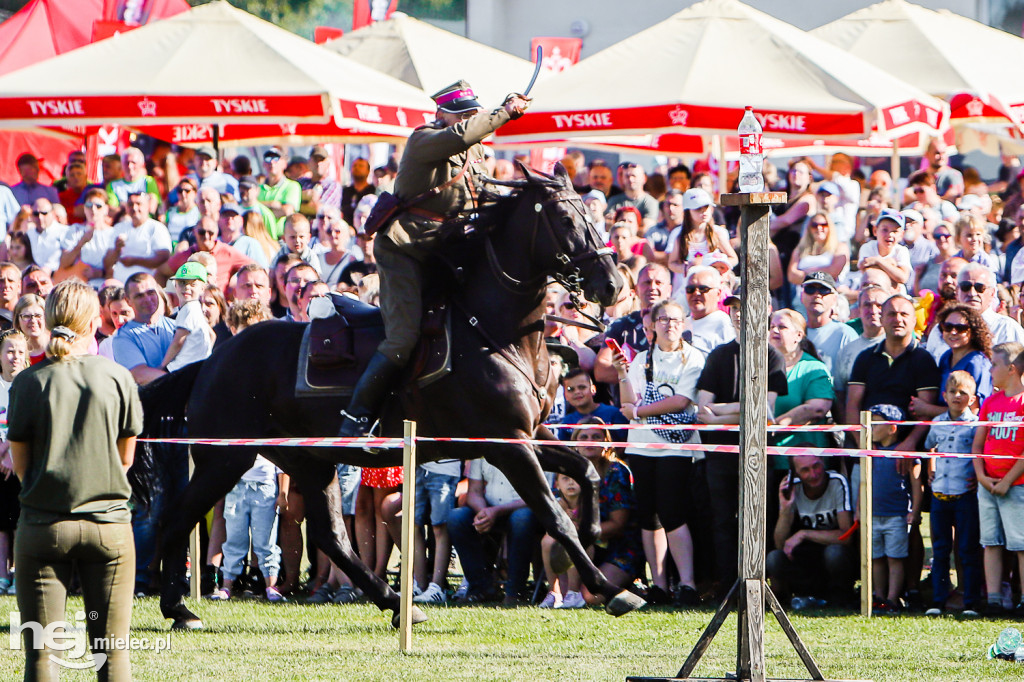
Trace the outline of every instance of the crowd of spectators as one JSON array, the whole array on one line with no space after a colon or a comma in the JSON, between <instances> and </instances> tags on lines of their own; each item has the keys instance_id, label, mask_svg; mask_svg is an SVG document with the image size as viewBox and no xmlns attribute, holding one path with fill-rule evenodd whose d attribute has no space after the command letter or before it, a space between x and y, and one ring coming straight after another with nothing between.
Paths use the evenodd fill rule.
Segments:
<instances>
[{"instance_id":1,"label":"crowd of spectators","mask_svg":"<svg viewBox=\"0 0 1024 682\"><path fill-rule=\"evenodd\" d=\"M1024 613L1024 462L1024 434L1009 426L970 426L963 421L1024 421L1024 248L1023 174L1016 159L1005 158L999 185L986 186L967 168L953 169L941 140L935 141L905 185L841 153L826 160L793 159L785 173L767 164L768 186L788 197L771 218L768 400L770 420L783 426L860 422L863 411L882 423L871 430L877 450L958 452L975 458L876 458L873 479L872 557L876 612ZM603 310L551 285L545 305L561 321L592 315L608 323L604 333L549 318L545 328L551 364L562 377L549 421L560 438L573 441L600 474L600 533L589 551L610 581L643 590L649 602L690 608L726 593L737 575L738 456L650 447L656 443L737 444L736 432L625 430L621 425L737 424L740 414L739 329L743 283L737 212L720 206L714 176L679 163L648 169L630 162L615 167L574 150L563 160L602 238L612 245L624 285L618 301ZM374 171L362 157L351 162L347 181L332 180L328 152L316 145L302 158L274 146L262 154L262 174L242 155L228 165L211 149L175 152L159 144L148 157L138 148L103 160L103 182L87 184L83 157L73 153L59 184L40 184L37 159L26 153L17 160L22 183L0 187L0 220L8 230L0 254L0 327L21 333L0 347L2 382L18 368L10 352L40 362L49 337L41 311L54 283L76 276L98 288L103 320L96 350L127 368L140 385L207 355L215 344L265 318L308 321L308 303L332 290L377 302L373 241L359 229L380 190L394 180L395 162ZM503 602L565 609L597 603L499 470L480 460L423 465L417 475L415 602ZM855 605L858 570L858 458L770 457L767 573L776 592L795 608ZM302 496L270 462L259 460L215 512L206 559L205 591L218 600L255 588L275 602L308 589L311 602L351 603L361 593L324 555L309 547L310 579L300 585ZM384 578L400 523L400 470L338 468L345 522L366 565ZM163 504L158 500L134 511L139 595L152 591L155 523ZM837 443L832 433L794 431L772 435L773 445L821 447ZM581 491L578 482L560 475L550 481L566 514L578 521ZM466 575L453 596L447 569L453 548ZM930 521L933 556L929 573L919 525ZM11 576L0 533L0 586ZM498 160L492 176L513 174L511 163Z\"/></svg>"}]
</instances>

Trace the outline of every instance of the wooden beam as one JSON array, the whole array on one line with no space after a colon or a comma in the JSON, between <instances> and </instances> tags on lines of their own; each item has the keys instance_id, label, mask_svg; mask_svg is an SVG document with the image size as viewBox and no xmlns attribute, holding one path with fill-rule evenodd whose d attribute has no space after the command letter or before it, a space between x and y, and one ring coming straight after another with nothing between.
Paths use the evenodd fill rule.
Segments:
<instances>
[{"instance_id":1,"label":"wooden beam","mask_svg":"<svg viewBox=\"0 0 1024 682\"><path fill-rule=\"evenodd\" d=\"M775 595L767 585L765 591L766 601L783 631L787 636L798 656L804 664L813 680L822 680L823 676L809 651L799 636Z\"/></svg>"},{"instance_id":2,"label":"wooden beam","mask_svg":"<svg viewBox=\"0 0 1024 682\"><path fill-rule=\"evenodd\" d=\"M684 678L691 674L729 614L730 610L735 607L739 581L736 580L718 609L681 668L677 674L677 678Z\"/></svg>"},{"instance_id":3,"label":"wooden beam","mask_svg":"<svg viewBox=\"0 0 1024 682\"><path fill-rule=\"evenodd\" d=\"M416 442L416 421L404 420L404 436L403 459L404 475L402 489L401 557L400 588L401 592L399 625L400 643L400 651L407 652L412 650L412 627L414 544L414 534L419 531L415 522Z\"/></svg>"}]
</instances>

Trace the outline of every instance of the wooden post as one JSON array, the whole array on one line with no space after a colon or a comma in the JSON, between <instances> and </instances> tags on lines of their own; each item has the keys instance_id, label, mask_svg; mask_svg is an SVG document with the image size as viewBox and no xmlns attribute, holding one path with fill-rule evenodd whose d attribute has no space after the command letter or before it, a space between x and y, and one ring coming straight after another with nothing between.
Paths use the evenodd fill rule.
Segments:
<instances>
[{"instance_id":1,"label":"wooden post","mask_svg":"<svg viewBox=\"0 0 1024 682\"><path fill-rule=\"evenodd\" d=\"M205 557L201 556L200 533L199 524L190 532L189 548L191 568L190 575L190 597L195 600L201 599L201 574L205 564ZM191 455L191 449L189 446L189 479L191 479L194 473L194 462Z\"/></svg>"},{"instance_id":2,"label":"wooden post","mask_svg":"<svg viewBox=\"0 0 1024 682\"><path fill-rule=\"evenodd\" d=\"M861 616L871 617L873 596L872 551L872 518L873 514L872 493L872 457L863 455L860 464L858 507L860 542L861 572ZM872 429L872 415L870 411L860 411L861 429L859 447L863 450L869 450L873 448Z\"/></svg>"},{"instance_id":3,"label":"wooden post","mask_svg":"<svg viewBox=\"0 0 1024 682\"><path fill-rule=\"evenodd\" d=\"M401 565L400 584L401 597L400 606L400 650L404 652L412 651L412 621L411 617L413 592L414 556L415 552L414 537L418 530L415 523L416 440L416 425L415 421L405 420L404 425L403 468L404 472L402 488Z\"/></svg>"},{"instance_id":4,"label":"wooden post","mask_svg":"<svg viewBox=\"0 0 1024 682\"><path fill-rule=\"evenodd\" d=\"M741 303L742 326L740 332L740 469L739 512L740 543L738 579L674 679L631 677L627 680L687 680L691 682L732 679L748 682L766 682L764 641L765 607L770 608L807 670L811 680L824 680L823 676L765 581L767 466L767 350L769 302L768 259L770 206L787 202L786 193L756 193L722 194L720 204L741 207L741 246L738 252L741 259L744 290ZM690 676L734 604L737 610L738 630L736 672L733 678L699 678Z\"/></svg>"}]
</instances>

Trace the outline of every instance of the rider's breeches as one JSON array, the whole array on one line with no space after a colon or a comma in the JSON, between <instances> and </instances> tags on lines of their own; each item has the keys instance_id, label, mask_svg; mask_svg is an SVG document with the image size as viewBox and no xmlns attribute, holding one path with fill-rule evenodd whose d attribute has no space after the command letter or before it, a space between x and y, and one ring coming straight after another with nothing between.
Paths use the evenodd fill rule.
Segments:
<instances>
[{"instance_id":1,"label":"rider's breeches","mask_svg":"<svg viewBox=\"0 0 1024 682\"><path fill-rule=\"evenodd\" d=\"M423 284L423 265L410 252L415 248L408 245L400 247L384 236L379 236L374 245L374 254L377 260L380 283L380 305L385 325L386 338L377 349L395 363L403 366L408 363L419 337L422 314Z\"/></svg>"}]
</instances>

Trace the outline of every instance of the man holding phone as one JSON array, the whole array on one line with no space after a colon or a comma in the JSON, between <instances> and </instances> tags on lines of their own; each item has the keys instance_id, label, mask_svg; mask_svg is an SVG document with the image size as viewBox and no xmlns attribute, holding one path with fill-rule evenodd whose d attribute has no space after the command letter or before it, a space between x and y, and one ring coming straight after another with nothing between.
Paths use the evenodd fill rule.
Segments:
<instances>
[{"instance_id":1,"label":"man holding phone","mask_svg":"<svg viewBox=\"0 0 1024 682\"><path fill-rule=\"evenodd\" d=\"M779 517L774 530L775 549L766 558L766 575L772 582L772 588L779 597L792 593L799 593L792 602L795 611L812 605L818 607L837 602L842 603L852 598L852 588L857 575L857 551L848 532L854 523L849 484L842 474L826 470L822 459L817 456L797 456L792 458L791 471L782 481L779 491Z\"/></svg>"}]
</instances>

